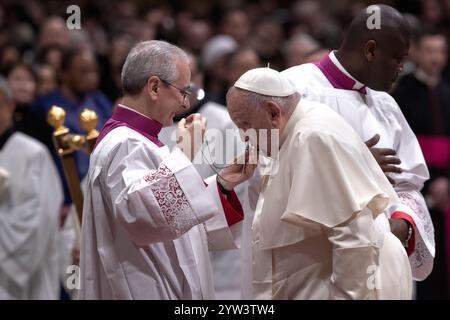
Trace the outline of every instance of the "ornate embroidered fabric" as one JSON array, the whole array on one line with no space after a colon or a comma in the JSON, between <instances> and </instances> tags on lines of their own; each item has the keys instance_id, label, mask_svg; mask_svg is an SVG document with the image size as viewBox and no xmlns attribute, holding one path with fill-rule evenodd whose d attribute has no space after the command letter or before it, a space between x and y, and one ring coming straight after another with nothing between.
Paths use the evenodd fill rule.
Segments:
<instances>
[{"instance_id":1,"label":"ornate embroidered fabric","mask_svg":"<svg viewBox=\"0 0 450 320\"><path fill-rule=\"evenodd\" d=\"M431 220L429 216L419 204L412 194L406 192L399 192L398 195L402 203L406 205L411 208L421 221L419 222L423 225L424 233L426 234L422 234L419 232L416 233L416 241L414 254L410 256L410 261L412 265L413 269L421 267L425 263L431 259L432 259L431 254L423 241L422 236L426 236L430 243L434 243L434 229ZM418 225L417 221L415 225Z\"/></svg>"},{"instance_id":2,"label":"ornate embroidered fabric","mask_svg":"<svg viewBox=\"0 0 450 320\"><path fill-rule=\"evenodd\" d=\"M176 236L180 236L194 226L198 224L198 220L193 211L186 196L180 186L173 172L162 163L158 169L158 170L144 177L144 180L150 184L153 194L159 205L162 212L166 219L168 224L173 230Z\"/></svg>"}]
</instances>

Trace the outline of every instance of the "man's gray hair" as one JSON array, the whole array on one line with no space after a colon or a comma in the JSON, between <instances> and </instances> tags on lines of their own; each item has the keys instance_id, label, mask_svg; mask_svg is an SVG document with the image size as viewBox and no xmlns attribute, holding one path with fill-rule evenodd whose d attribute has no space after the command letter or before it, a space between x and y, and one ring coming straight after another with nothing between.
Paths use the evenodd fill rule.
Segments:
<instances>
[{"instance_id":1,"label":"man's gray hair","mask_svg":"<svg viewBox=\"0 0 450 320\"><path fill-rule=\"evenodd\" d=\"M268 101L272 102L278 105L283 113L287 112L296 106L300 98L300 94L296 91L295 93L285 97L281 97L264 95L257 93L245 90L233 86L228 90L227 97L227 101L230 94L235 90L239 90L240 98L242 99L242 103L250 107L257 107L263 104Z\"/></svg>"},{"instance_id":2,"label":"man's gray hair","mask_svg":"<svg viewBox=\"0 0 450 320\"><path fill-rule=\"evenodd\" d=\"M1 93L9 103L13 101L13 95L10 87L6 79L2 76L0 76L0 91Z\"/></svg>"},{"instance_id":3,"label":"man's gray hair","mask_svg":"<svg viewBox=\"0 0 450 320\"><path fill-rule=\"evenodd\" d=\"M188 56L184 51L176 46L164 41L153 40L140 43L133 47L129 53L122 69L121 77L124 95L138 95L142 90L151 76L157 76L163 80L171 83L178 79L178 69L176 63L176 59L186 59L188 62Z\"/></svg>"}]
</instances>

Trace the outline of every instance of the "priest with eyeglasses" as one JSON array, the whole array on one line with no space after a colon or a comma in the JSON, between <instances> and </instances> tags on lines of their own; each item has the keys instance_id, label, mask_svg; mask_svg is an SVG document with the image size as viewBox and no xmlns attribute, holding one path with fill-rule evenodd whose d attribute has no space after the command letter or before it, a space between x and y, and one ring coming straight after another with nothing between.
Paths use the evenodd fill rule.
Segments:
<instances>
[{"instance_id":1,"label":"priest with eyeglasses","mask_svg":"<svg viewBox=\"0 0 450 320\"><path fill-rule=\"evenodd\" d=\"M80 265L81 271L79 299L214 299L214 288L208 250L217 250L238 247L244 213L233 188L251 177L256 167L246 155L246 161L235 161L210 178L203 180L191 162L201 146L207 120L197 113L179 121L177 129L177 145L172 151L160 141L158 135L162 127L172 125L174 116L189 107L188 93L191 76L187 54L177 47L164 41L148 41L137 44L127 56L122 72L124 98L101 131L91 157L84 203Z\"/></svg>"}]
</instances>

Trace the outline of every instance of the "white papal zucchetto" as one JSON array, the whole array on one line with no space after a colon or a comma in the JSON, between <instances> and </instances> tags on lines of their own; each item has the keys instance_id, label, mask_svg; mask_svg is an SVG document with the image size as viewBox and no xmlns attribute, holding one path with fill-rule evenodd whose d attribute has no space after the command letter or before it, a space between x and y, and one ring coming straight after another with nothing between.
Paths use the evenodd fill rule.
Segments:
<instances>
[{"instance_id":1,"label":"white papal zucchetto","mask_svg":"<svg viewBox=\"0 0 450 320\"><path fill-rule=\"evenodd\" d=\"M252 69L246 72L235 82L234 86L241 89L260 94L269 96L284 97L294 94L296 91L295 87L290 80L279 72L268 67L258 68Z\"/></svg>"}]
</instances>

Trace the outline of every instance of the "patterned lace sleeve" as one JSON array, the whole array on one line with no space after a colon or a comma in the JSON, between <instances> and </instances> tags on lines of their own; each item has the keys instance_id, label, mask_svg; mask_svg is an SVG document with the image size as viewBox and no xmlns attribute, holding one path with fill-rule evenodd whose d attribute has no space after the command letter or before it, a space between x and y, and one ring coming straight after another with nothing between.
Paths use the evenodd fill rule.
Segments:
<instances>
[{"instance_id":1,"label":"patterned lace sleeve","mask_svg":"<svg viewBox=\"0 0 450 320\"><path fill-rule=\"evenodd\" d=\"M153 194L169 226L173 231L177 237L188 231L191 228L199 223L190 205L186 196L180 186L175 176L163 163L156 171L144 177L144 180L149 183Z\"/></svg>"},{"instance_id":2,"label":"patterned lace sleeve","mask_svg":"<svg viewBox=\"0 0 450 320\"><path fill-rule=\"evenodd\" d=\"M397 192L401 202L411 208L417 217L415 221L418 231L415 238L416 240L414 253L409 258L413 270L422 268L433 259L433 256L426 244L427 243L434 245L434 228L428 211L426 207L425 202L421 205L418 199L415 198L414 195L408 192Z\"/></svg>"}]
</instances>

